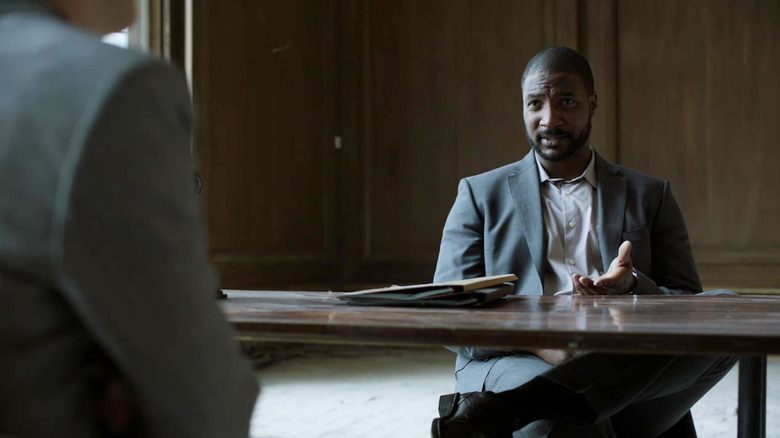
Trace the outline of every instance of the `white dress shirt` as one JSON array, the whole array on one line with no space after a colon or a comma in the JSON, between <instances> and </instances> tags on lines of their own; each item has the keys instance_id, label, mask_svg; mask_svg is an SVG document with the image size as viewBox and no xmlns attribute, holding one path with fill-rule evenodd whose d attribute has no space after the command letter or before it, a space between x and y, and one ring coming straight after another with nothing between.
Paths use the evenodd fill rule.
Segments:
<instances>
[{"instance_id":1,"label":"white dress shirt","mask_svg":"<svg viewBox=\"0 0 780 438\"><path fill-rule=\"evenodd\" d=\"M550 178L537 157L546 233L547 267L543 283L544 295L569 294L572 290L572 274L578 274L596 278L603 272L603 268L596 229L597 219L597 184L595 168L595 154L591 153L591 159L583 174L567 182L561 178Z\"/></svg>"}]
</instances>

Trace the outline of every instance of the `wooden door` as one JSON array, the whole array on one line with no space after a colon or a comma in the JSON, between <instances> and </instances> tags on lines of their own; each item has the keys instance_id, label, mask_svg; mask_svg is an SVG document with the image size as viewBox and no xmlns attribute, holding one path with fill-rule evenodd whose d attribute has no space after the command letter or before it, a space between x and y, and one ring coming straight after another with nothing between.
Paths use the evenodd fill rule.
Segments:
<instances>
[{"instance_id":1,"label":"wooden door","mask_svg":"<svg viewBox=\"0 0 780 438\"><path fill-rule=\"evenodd\" d=\"M204 206L212 256L221 274L223 287L321 287L336 280L338 268L335 228L335 167L333 143L333 113L338 110L333 103L332 6L330 1L289 0L284 2L228 0L214 2L196 1L194 43L194 87L201 114L200 135Z\"/></svg>"}]
</instances>

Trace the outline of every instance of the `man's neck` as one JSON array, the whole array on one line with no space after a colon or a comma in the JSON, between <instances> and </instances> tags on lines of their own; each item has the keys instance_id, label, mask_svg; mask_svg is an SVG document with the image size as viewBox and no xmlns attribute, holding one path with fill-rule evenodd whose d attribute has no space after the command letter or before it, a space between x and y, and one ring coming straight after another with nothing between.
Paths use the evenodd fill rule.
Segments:
<instances>
[{"instance_id":1,"label":"man's neck","mask_svg":"<svg viewBox=\"0 0 780 438\"><path fill-rule=\"evenodd\" d=\"M536 157L551 179L562 179L568 181L581 176L585 171L590 161L592 152L589 147L583 147L581 153L562 161L552 161L545 159L537 154Z\"/></svg>"}]
</instances>

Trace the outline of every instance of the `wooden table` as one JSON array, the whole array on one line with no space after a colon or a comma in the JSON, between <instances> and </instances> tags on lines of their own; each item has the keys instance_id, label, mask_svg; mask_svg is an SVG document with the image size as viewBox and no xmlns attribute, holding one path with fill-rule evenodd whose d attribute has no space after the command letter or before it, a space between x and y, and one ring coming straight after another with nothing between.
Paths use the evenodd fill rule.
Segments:
<instances>
[{"instance_id":1,"label":"wooden table","mask_svg":"<svg viewBox=\"0 0 780 438\"><path fill-rule=\"evenodd\" d=\"M517 348L555 348L624 353L724 354L741 356L739 381L738 436L742 438L765 437L766 354L780 354L780 299L776 297L748 296L647 296L575 297L512 296L483 308L435 308L369 307L348 305L325 292L227 291L229 298L221 303L228 318L243 339L296 342L407 346L412 345L457 345Z\"/></svg>"}]
</instances>

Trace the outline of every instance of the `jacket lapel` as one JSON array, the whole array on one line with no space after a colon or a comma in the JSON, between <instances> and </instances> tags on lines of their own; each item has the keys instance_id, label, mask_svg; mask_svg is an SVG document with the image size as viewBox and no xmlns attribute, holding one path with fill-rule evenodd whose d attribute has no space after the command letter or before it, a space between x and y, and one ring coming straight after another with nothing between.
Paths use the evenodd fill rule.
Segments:
<instances>
[{"instance_id":1,"label":"jacket lapel","mask_svg":"<svg viewBox=\"0 0 780 438\"><path fill-rule=\"evenodd\" d=\"M544 262L546 258L544 240L544 226L541 201L539 175L534 154L531 152L518 163L518 172L507 177L508 184L521 222L522 230L537 272L542 282L544 277Z\"/></svg>"},{"instance_id":2,"label":"jacket lapel","mask_svg":"<svg viewBox=\"0 0 780 438\"><path fill-rule=\"evenodd\" d=\"M598 219L597 230L604 271L608 269L611 262L617 255L621 241L626 199L626 180L624 176L620 175L618 169L614 167L600 155L596 154L596 166L598 193Z\"/></svg>"}]
</instances>

